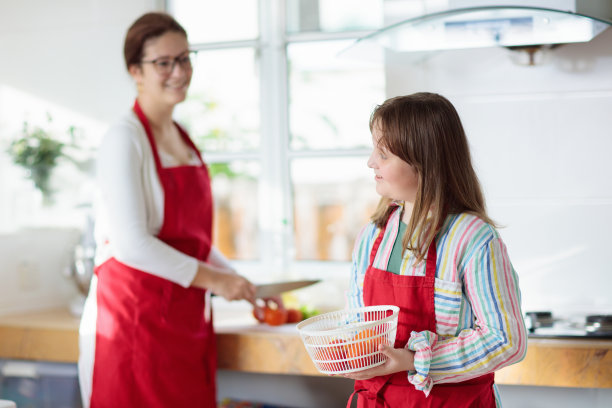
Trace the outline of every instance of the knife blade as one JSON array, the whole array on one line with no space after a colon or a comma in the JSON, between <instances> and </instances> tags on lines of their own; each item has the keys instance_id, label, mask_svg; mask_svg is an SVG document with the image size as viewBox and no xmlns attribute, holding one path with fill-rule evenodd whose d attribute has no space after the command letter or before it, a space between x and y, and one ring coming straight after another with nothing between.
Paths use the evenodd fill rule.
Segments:
<instances>
[{"instance_id":1,"label":"knife blade","mask_svg":"<svg viewBox=\"0 0 612 408\"><path fill-rule=\"evenodd\" d=\"M302 288L320 282L320 280L301 280L297 281L290 281L261 284L256 285L256 291L255 298L265 298L273 296L279 295L285 292Z\"/></svg>"}]
</instances>

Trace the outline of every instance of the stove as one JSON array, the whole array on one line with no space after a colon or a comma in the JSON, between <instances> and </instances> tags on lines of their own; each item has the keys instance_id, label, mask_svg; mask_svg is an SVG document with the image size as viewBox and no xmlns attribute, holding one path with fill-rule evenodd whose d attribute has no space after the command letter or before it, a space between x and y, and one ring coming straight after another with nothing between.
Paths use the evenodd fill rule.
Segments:
<instances>
[{"instance_id":1,"label":"stove","mask_svg":"<svg viewBox=\"0 0 612 408\"><path fill-rule=\"evenodd\" d=\"M535 311L526 313L525 320L529 338L568 338L612 339L612 315L589 315L576 318L557 318L549 311Z\"/></svg>"}]
</instances>

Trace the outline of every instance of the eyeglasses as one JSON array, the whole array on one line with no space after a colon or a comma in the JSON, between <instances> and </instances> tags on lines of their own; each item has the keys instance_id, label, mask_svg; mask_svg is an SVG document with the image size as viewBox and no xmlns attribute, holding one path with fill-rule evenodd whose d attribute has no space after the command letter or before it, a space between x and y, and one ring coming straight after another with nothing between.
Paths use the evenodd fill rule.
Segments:
<instances>
[{"instance_id":1,"label":"eyeglasses","mask_svg":"<svg viewBox=\"0 0 612 408\"><path fill-rule=\"evenodd\" d=\"M173 71L177 62L183 70L192 70L192 60L191 62L192 51L173 58L167 57L162 57L147 61L142 59L141 63L152 63L157 73L164 76L170 75Z\"/></svg>"}]
</instances>

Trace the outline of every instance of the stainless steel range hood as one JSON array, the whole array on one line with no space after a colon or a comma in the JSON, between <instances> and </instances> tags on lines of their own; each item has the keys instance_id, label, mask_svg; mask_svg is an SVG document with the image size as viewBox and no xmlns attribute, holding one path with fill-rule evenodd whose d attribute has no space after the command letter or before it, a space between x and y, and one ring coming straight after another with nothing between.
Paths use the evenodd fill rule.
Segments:
<instances>
[{"instance_id":1,"label":"stainless steel range hood","mask_svg":"<svg viewBox=\"0 0 612 408\"><path fill-rule=\"evenodd\" d=\"M587 42L612 25L612 0L526 0L522 1L502 0L498 2L473 0L449 0L447 9L411 18L385 27L357 41L353 47L363 47L371 50L374 43L387 49L399 52L428 51L501 46L506 47L517 47Z\"/></svg>"}]
</instances>

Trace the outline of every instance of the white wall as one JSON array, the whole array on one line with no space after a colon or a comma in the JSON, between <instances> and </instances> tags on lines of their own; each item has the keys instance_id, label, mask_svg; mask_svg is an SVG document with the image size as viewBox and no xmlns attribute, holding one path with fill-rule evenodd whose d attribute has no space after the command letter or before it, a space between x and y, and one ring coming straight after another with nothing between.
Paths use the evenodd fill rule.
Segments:
<instances>
[{"instance_id":1,"label":"white wall","mask_svg":"<svg viewBox=\"0 0 612 408\"><path fill-rule=\"evenodd\" d=\"M558 314L570 315L582 312L612 313L612 275L610 271L609 248L612 243L609 232L612 222L612 162L609 158L612 145L612 28L587 44L565 45L549 53L540 66L524 66L513 62L522 56L502 48L453 51L418 56L389 55L387 94L392 96L420 91L437 92L449 98L460 114L470 141L474 162L485 190L491 217L506 227L500 230L521 280L524 310L552 310Z\"/></svg>"},{"instance_id":2,"label":"white wall","mask_svg":"<svg viewBox=\"0 0 612 408\"><path fill-rule=\"evenodd\" d=\"M132 21L144 12L159 8L160 0L58 0L54 1L38 0L24 0L20 1L2 0L0 18L0 46L3 62L0 66L0 85L12 87L79 114L105 122L114 120L134 96L123 62L123 41L125 33Z\"/></svg>"},{"instance_id":3,"label":"white wall","mask_svg":"<svg viewBox=\"0 0 612 408\"><path fill-rule=\"evenodd\" d=\"M33 309L67 306L69 300L77 298L76 286L69 280L67 268L71 260L71 249L77 242L80 235L79 230L66 228L62 229L41 228L23 229L15 233L0 235L0 313L18 312Z\"/></svg>"},{"instance_id":4,"label":"white wall","mask_svg":"<svg viewBox=\"0 0 612 408\"><path fill-rule=\"evenodd\" d=\"M53 117L54 127L62 131L70 125L78 126L92 144L96 142L109 124L129 107L135 95L134 88L124 67L122 52L125 32L133 20L146 11L158 9L164 4L161 0L55 0L0 0L0 50L2 62L0 66L0 149L4 150L21 129L23 121L27 120L34 124L44 124L47 111ZM70 249L79 238L77 228L84 223L83 211L73 206L53 211L49 209L39 210L36 201L40 198L34 188L23 181L23 173L10 164L7 155L1 154L0 159L0 313L35 308L65 305L70 297L77 295L74 286L61 274L70 261ZM44 228L16 230L25 224ZM76 196L87 192L74 190L69 193ZM72 197L78 204L80 197Z\"/></svg>"}]
</instances>

